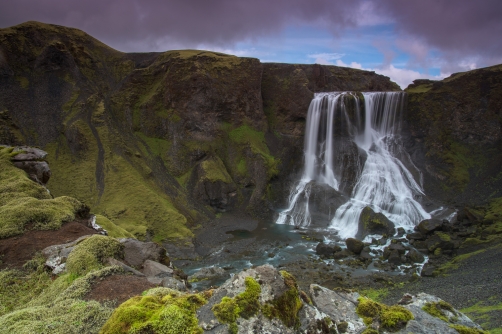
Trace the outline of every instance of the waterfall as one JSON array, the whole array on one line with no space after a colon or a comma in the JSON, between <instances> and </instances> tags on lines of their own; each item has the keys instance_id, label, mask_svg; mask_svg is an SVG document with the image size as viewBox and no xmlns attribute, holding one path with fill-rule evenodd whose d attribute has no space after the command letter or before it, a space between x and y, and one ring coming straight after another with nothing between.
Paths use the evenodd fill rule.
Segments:
<instances>
[{"instance_id":1,"label":"waterfall","mask_svg":"<svg viewBox=\"0 0 502 334\"><path fill-rule=\"evenodd\" d=\"M306 227L312 224L311 206L314 187L329 186L334 193L350 190L350 199L336 209L334 216L329 218L325 226L336 230L341 238L354 237L357 232L360 213L367 205L377 212L381 212L397 226L410 229L422 220L430 217L417 200L424 195L420 183L420 172L412 163L401 144L400 136L402 108L405 94L400 92L379 92L361 93L365 104L361 113L361 96L351 92L316 93L308 111L304 147L304 166L302 176L289 195L289 207L280 213L277 223ZM413 174L418 175L418 183ZM341 190L341 183L346 185Z\"/></svg>"}]
</instances>

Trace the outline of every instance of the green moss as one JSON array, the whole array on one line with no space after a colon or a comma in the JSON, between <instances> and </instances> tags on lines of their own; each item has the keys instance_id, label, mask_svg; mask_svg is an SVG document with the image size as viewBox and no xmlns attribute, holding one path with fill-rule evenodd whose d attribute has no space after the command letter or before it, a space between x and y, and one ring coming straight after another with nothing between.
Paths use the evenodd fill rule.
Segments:
<instances>
[{"instance_id":1,"label":"green moss","mask_svg":"<svg viewBox=\"0 0 502 334\"><path fill-rule=\"evenodd\" d=\"M62 275L53 281L44 269L45 258L41 257L30 261L31 265L38 263L37 268L33 272L10 271L0 271L0 302L1 308L4 312L0 313L0 328L5 332L25 334L32 333L97 333L112 313L112 308L93 301L86 301L82 299L89 291L93 282L104 277L121 272L120 267L109 267L90 273L83 277L77 279L71 274Z\"/></svg>"},{"instance_id":2,"label":"green moss","mask_svg":"<svg viewBox=\"0 0 502 334\"><path fill-rule=\"evenodd\" d=\"M458 269L460 264L467 259L471 257L486 251L485 249L482 249L477 251L465 254L459 255L454 258L450 261L442 265L435 272L435 274L440 274L445 273L452 270Z\"/></svg>"},{"instance_id":3,"label":"green moss","mask_svg":"<svg viewBox=\"0 0 502 334\"><path fill-rule=\"evenodd\" d=\"M245 277L245 283L246 287L245 291L233 298L223 297L220 303L216 304L212 307L212 311L220 322L228 324L232 333L237 333L237 327L236 320L240 317L247 319L259 312L260 308L259 297L261 293L261 286L251 277Z\"/></svg>"},{"instance_id":4,"label":"green moss","mask_svg":"<svg viewBox=\"0 0 502 334\"><path fill-rule=\"evenodd\" d=\"M207 302L202 294L185 294L174 290L163 288L157 288L148 292L143 296L137 296L130 299L119 306L113 313L100 332L102 334L129 333L189 334L202 333L203 331L198 325L198 321L196 317L196 310Z\"/></svg>"},{"instance_id":5,"label":"green moss","mask_svg":"<svg viewBox=\"0 0 502 334\"><path fill-rule=\"evenodd\" d=\"M34 223L33 228L40 230L48 230L60 228L63 223L71 221L75 219L76 213L85 207L82 203L73 198L64 196L53 199L48 199L40 200L28 197L24 198L19 198L11 201L6 205L0 207L0 238L4 238L24 233L24 227L29 223Z\"/></svg>"},{"instance_id":6,"label":"green moss","mask_svg":"<svg viewBox=\"0 0 502 334\"><path fill-rule=\"evenodd\" d=\"M379 302L383 300L388 294L389 292L388 288L376 289L371 288L359 291L360 294L372 300Z\"/></svg>"},{"instance_id":7,"label":"green moss","mask_svg":"<svg viewBox=\"0 0 502 334\"><path fill-rule=\"evenodd\" d=\"M383 328L393 331L404 327L408 321L414 319L413 315L410 311L403 307L398 305L388 306L387 305L378 303L367 298L361 297L358 299L359 303L356 309L357 314L362 318L366 325L372 324L376 317L380 322Z\"/></svg>"},{"instance_id":8,"label":"green moss","mask_svg":"<svg viewBox=\"0 0 502 334\"><path fill-rule=\"evenodd\" d=\"M461 325L453 325L455 324L449 326L454 329L459 333L462 334L487 334L489 333L483 330L480 330L476 328L472 328Z\"/></svg>"},{"instance_id":9,"label":"green moss","mask_svg":"<svg viewBox=\"0 0 502 334\"><path fill-rule=\"evenodd\" d=\"M96 215L96 223L107 231L108 235L109 236L115 238L134 238L134 235L133 235L124 229L118 226L108 219L108 218L101 215Z\"/></svg>"},{"instance_id":10,"label":"green moss","mask_svg":"<svg viewBox=\"0 0 502 334\"><path fill-rule=\"evenodd\" d=\"M238 163L237 166L237 172L239 176L244 177L246 176L248 171L247 172L247 167L246 160L243 158L241 158Z\"/></svg>"},{"instance_id":11,"label":"green moss","mask_svg":"<svg viewBox=\"0 0 502 334\"><path fill-rule=\"evenodd\" d=\"M494 296L493 300L482 301L475 304L467 308L462 309L461 311L485 328L489 329L490 333L500 331L502 331L500 327L494 328L498 322L497 320L500 318L500 314L502 314L502 302L500 302L500 297Z\"/></svg>"},{"instance_id":12,"label":"green moss","mask_svg":"<svg viewBox=\"0 0 502 334\"><path fill-rule=\"evenodd\" d=\"M201 166L205 174L205 178L212 182L221 181L225 183L233 183L232 179L228 173L222 161L217 157L213 157L215 158L208 159L202 162Z\"/></svg>"},{"instance_id":13,"label":"green moss","mask_svg":"<svg viewBox=\"0 0 502 334\"><path fill-rule=\"evenodd\" d=\"M280 272L285 284L289 289L285 291L282 295L277 297L273 300L263 305L262 310L263 314L269 318L279 318L286 326L296 328L300 327L300 319L299 321L298 313L303 304L299 296L299 290L295 279L292 275L285 271L280 271Z\"/></svg>"},{"instance_id":14,"label":"green moss","mask_svg":"<svg viewBox=\"0 0 502 334\"><path fill-rule=\"evenodd\" d=\"M451 241L451 239L450 235L449 235L445 233L436 231L435 234L443 241Z\"/></svg>"},{"instance_id":15,"label":"green moss","mask_svg":"<svg viewBox=\"0 0 502 334\"><path fill-rule=\"evenodd\" d=\"M19 83L23 89L27 89L29 86L29 82L28 78L20 76L17 76L16 79Z\"/></svg>"},{"instance_id":16,"label":"green moss","mask_svg":"<svg viewBox=\"0 0 502 334\"><path fill-rule=\"evenodd\" d=\"M110 237L99 235L93 235L77 244L68 257L66 264L68 272L73 274L82 275L90 271L101 267L104 260L109 257L121 257L123 249L123 245L115 239Z\"/></svg>"},{"instance_id":17,"label":"green moss","mask_svg":"<svg viewBox=\"0 0 502 334\"><path fill-rule=\"evenodd\" d=\"M256 130L246 125L244 125L230 131L229 134L230 140L236 143L241 144L248 145L252 152L261 156L264 160L265 164L267 168L267 176L270 178L275 176L279 173L278 168L280 161L272 156L265 142L265 137L264 133Z\"/></svg>"},{"instance_id":18,"label":"green moss","mask_svg":"<svg viewBox=\"0 0 502 334\"><path fill-rule=\"evenodd\" d=\"M367 328L360 334L378 334L380 333L376 330L372 328Z\"/></svg>"},{"instance_id":19,"label":"green moss","mask_svg":"<svg viewBox=\"0 0 502 334\"><path fill-rule=\"evenodd\" d=\"M447 315L444 311L447 311L451 313L456 317L456 313L453 307L449 304L443 301L439 301L441 302L430 302L425 304L422 308L422 310L423 310L429 314L446 322L450 322L450 320Z\"/></svg>"}]
</instances>

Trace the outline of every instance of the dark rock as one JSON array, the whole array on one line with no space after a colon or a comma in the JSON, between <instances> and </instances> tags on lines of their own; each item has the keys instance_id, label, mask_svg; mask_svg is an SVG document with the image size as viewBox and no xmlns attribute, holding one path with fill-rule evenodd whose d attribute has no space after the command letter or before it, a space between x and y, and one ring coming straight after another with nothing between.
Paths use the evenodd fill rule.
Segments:
<instances>
[{"instance_id":1,"label":"dark rock","mask_svg":"<svg viewBox=\"0 0 502 334\"><path fill-rule=\"evenodd\" d=\"M168 276L172 277L174 274L174 270L160 263L150 260L146 260L143 265L143 269L142 271L145 276L151 276L164 277Z\"/></svg>"},{"instance_id":2,"label":"dark rock","mask_svg":"<svg viewBox=\"0 0 502 334\"><path fill-rule=\"evenodd\" d=\"M425 237L422 233L418 232L414 232L414 233L407 234L406 237L409 240L424 240L425 238Z\"/></svg>"},{"instance_id":3,"label":"dark rock","mask_svg":"<svg viewBox=\"0 0 502 334\"><path fill-rule=\"evenodd\" d=\"M364 244L362 241L352 238L347 238L346 241L347 249L357 255L359 255L363 249L364 248Z\"/></svg>"},{"instance_id":4,"label":"dark rock","mask_svg":"<svg viewBox=\"0 0 502 334\"><path fill-rule=\"evenodd\" d=\"M398 251L400 255L404 254L406 250L406 247L403 245L399 243L397 244L392 244L387 247L392 251L396 250L397 251Z\"/></svg>"},{"instance_id":5,"label":"dark rock","mask_svg":"<svg viewBox=\"0 0 502 334\"><path fill-rule=\"evenodd\" d=\"M407 257L411 260L409 261L416 263L421 263L423 262L425 258L423 254L414 249L412 249L407 253Z\"/></svg>"},{"instance_id":6,"label":"dark rock","mask_svg":"<svg viewBox=\"0 0 502 334\"><path fill-rule=\"evenodd\" d=\"M141 268L146 260L150 260L158 262L163 264L169 266L170 264L169 258L165 249L153 242L143 242L136 239L127 238L118 240L124 245L124 260L131 266L137 268Z\"/></svg>"},{"instance_id":7,"label":"dark rock","mask_svg":"<svg viewBox=\"0 0 502 334\"><path fill-rule=\"evenodd\" d=\"M395 231L395 226L384 214L380 213L376 213L369 207L365 207L361 213L359 219L358 227L358 231L355 237L359 239L364 239L368 235L374 234L387 235L394 235Z\"/></svg>"},{"instance_id":8,"label":"dark rock","mask_svg":"<svg viewBox=\"0 0 502 334\"><path fill-rule=\"evenodd\" d=\"M370 247L366 246L367 247L364 247L359 256L363 259L366 260L372 259L373 258L372 253L372 249L371 251Z\"/></svg>"},{"instance_id":9,"label":"dark rock","mask_svg":"<svg viewBox=\"0 0 502 334\"><path fill-rule=\"evenodd\" d=\"M434 272L436 269L436 267L429 263L426 263L423 267L421 272L421 276L428 277L432 277L434 276Z\"/></svg>"},{"instance_id":10,"label":"dark rock","mask_svg":"<svg viewBox=\"0 0 502 334\"><path fill-rule=\"evenodd\" d=\"M395 250L391 250L388 258L388 262L395 265L399 265L402 263L402 259L400 254L399 251Z\"/></svg>"},{"instance_id":11,"label":"dark rock","mask_svg":"<svg viewBox=\"0 0 502 334\"><path fill-rule=\"evenodd\" d=\"M450 250L454 248L454 244L452 241L451 236L445 233L441 232L435 232L435 233L427 238L425 242L429 251L429 252L433 252L437 249L439 248L442 250Z\"/></svg>"},{"instance_id":12,"label":"dark rock","mask_svg":"<svg viewBox=\"0 0 502 334\"><path fill-rule=\"evenodd\" d=\"M399 237L400 237L404 236L406 232L404 228L400 227L397 229L397 233Z\"/></svg>"},{"instance_id":13,"label":"dark rock","mask_svg":"<svg viewBox=\"0 0 502 334\"><path fill-rule=\"evenodd\" d=\"M43 161L47 156L47 152L37 148L25 146L20 146L14 148L13 152L23 152L16 155L12 157L12 161L15 166L25 171L28 175L31 180L40 184L45 185L49 180L51 176L51 171L47 162Z\"/></svg>"},{"instance_id":14,"label":"dark rock","mask_svg":"<svg viewBox=\"0 0 502 334\"><path fill-rule=\"evenodd\" d=\"M441 230L443 223L441 220L437 219L426 219L428 220L424 220L418 224L415 228L415 230L425 235L429 234L437 230Z\"/></svg>"},{"instance_id":15,"label":"dark rock","mask_svg":"<svg viewBox=\"0 0 502 334\"><path fill-rule=\"evenodd\" d=\"M342 250L341 247L335 244L327 244L323 242L320 242L316 247L316 254L322 256L330 257L334 254L332 253L338 252Z\"/></svg>"},{"instance_id":16,"label":"dark rock","mask_svg":"<svg viewBox=\"0 0 502 334\"><path fill-rule=\"evenodd\" d=\"M338 260L352 255L354 254L350 251L346 249L336 252L332 255L335 260Z\"/></svg>"}]
</instances>

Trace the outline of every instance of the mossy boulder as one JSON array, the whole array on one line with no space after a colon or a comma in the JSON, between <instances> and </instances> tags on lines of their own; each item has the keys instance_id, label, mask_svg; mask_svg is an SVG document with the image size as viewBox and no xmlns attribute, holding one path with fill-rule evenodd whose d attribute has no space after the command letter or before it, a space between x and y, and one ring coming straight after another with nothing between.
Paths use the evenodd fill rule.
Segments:
<instances>
[{"instance_id":1,"label":"mossy boulder","mask_svg":"<svg viewBox=\"0 0 502 334\"><path fill-rule=\"evenodd\" d=\"M362 211L359 217L358 226L358 230L356 236L357 239L363 240L367 235L376 234L391 236L395 235L395 226L382 212L375 213L370 207L366 206Z\"/></svg>"},{"instance_id":2,"label":"mossy boulder","mask_svg":"<svg viewBox=\"0 0 502 334\"><path fill-rule=\"evenodd\" d=\"M348 250L357 255L359 255L362 251L364 247L364 243L361 241L357 239L353 238L347 238L345 241L346 245Z\"/></svg>"},{"instance_id":3,"label":"mossy boulder","mask_svg":"<svg viewBox=\"0 0 502 334\"><path fill-rule=\"evenodd\" d=\"M114 238L100 235L94 235L78 243L68 256L66 263L66 267L69 273L81 276L93 270L100 269L107 258L123 258L123 246L119 241Z\"/></svg>"},{"instance_id":4,"label":"mossy boulder","mask_svg":"<svg viewBox=\"0 0 502 334\"><path fill-rule=\"evenodd\" d=\"M202 294L188 294L166 288L155 288L148 291L142 296L136 296L125 302L116 309L100 331L101 334L136 333L186 334L202 333L204 331L199 327L195 311L206 303L206 296Z\"/></svg>"}]
</instances>

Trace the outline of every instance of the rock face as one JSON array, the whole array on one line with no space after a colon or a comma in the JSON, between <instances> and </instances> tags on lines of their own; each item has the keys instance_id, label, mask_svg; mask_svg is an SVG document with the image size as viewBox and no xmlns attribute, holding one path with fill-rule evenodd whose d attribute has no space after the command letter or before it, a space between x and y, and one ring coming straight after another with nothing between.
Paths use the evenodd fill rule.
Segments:
<instances>
[{"instance_id":1,"label":"rock face","mask_svg":"<svg viewBox=\"0 0 502 334\"><path fill-rule=\"evenodd\" d=\"M408 104L405 115L406 124L405 133L407 137L406 148L418 168L424 172L424 181L425 193L433 198L460 203L480 204L486 202L488 193L493 198L502 196L501 187L502 181L495 177L500 171L502 156L500 141L502 137L501 125L502 95L502 66L498 65L481 69L455 74L441 81L417 80L406 89L408 96Z\"/></svg>"},{"instance_id":2,"label":"rock face","mask_svg":"<svg viewBox=\"0 0 502 334\"><path fill-rule=\"evenodd\" d=\"M358 230L356 238L363 240L367 235L376 234L385 235L389 236L393 236L395 232L395 226L384 214L380 213L376 213L369 207L365 207L360 214L358 226Z\"/></svg>"},{"instance_id":3,"label":"rock face","mask_svg":"<svg viewBox=\"0 0 502 334\"><path fill-rule=\"evenodd\" d=\"M24 170L28 175L31 180L45 186L49 180L51 176L51 171L48 164L45 160L47 156L47 152L37 148L25 146L19 146L14 149L14 152L24 152L14 156L12 159L13 164L17 167Z\"/></svg>"},{"instance_id":4,"label":"rock face","mask_svg":"<svg viewBox=\"0 0 502 334\"><path fill-rule=\"evenodd\" d=\"M191 227L211 219L218 212L239 209L258 215L268 215L268 200L283 201L292 176L300 167L301 146L306 112L314 92L333 90L398 90L397 86L387 78L370 72L332 66L310 65L261 64L257 59L233 57L225 54L191 50L160 53L128 54L117 52L79 30L34 22L29 22L0 31L0 46L3 57L0 66L0 143L37 145L49 153L48 160L54 173L50 185L52 194L76 196L129 232L141 237L176 240L193 249ZM37 175L38 180L45 183L46 177Z\"/></svg>"}]
</instances>

